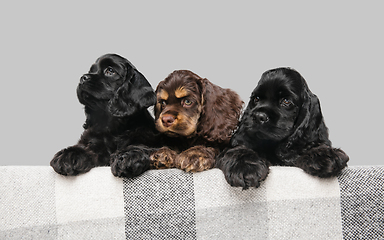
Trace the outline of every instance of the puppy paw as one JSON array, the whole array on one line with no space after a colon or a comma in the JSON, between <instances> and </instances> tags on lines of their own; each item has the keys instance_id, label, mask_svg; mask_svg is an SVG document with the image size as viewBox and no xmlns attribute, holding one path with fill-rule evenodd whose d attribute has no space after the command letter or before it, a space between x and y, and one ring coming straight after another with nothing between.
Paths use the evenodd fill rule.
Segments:
<instances>
[{"instance_id":1,"label":"puppy paw","mask_svg":"<svg viewBox=\"0 0 384 240\"><path fill-rule=\"evenodd\" d=\"M257 153L252 150L242 146L240 146L235 148L225 151L218 156L217 167L223 171L225 178L230 185L234 187L241 187L245 190L251 187L259 187L261 181L265 180L269 172L268 166L265 160L259 157Z\"/></svg>"},{"instance_id":2,"label":"puppy paw","mask_svg":"<svg viewBox=\"0 0 384 240\"><path fill-rule=\"evenodd\" d=\"M53 158L50 163L51 167L58 173L64 175L72 176L87 172L94 167L94 156L86 151L85 149L76 146L72 146L62 150L55 154Z\"/></svg>"},{"instance_id":3,"label":"puppy paw","mask_svg":"<svg viewBox=\"0 0 384 240\"><path fill-rule=\"evenodd\" d=\"M151 168L154 169L159 169L174 168L175 166L174 164L177 153L167 147L163 147L154 152L150 155L150 160Z\"/></svg>"},{"instance_id":4,"label":"puppy paw","mask_svg":"<svg viewBox=\"0 0 384 240\"><path fill-rule=\"evenodd\" d=\"M346 167L348 162L349 158L345 153L345 152L340 149L333 148L323 145L318 147L311 149L305 154L301 156L297 161L296 166L301 168L309 174L323 178L336 177L342 170L342 169Z\"/></svg>"},{"instance_id":5,"label":"puppy paw","mask_svg":"<svg viewBox=\"0 0 384 240\"><path fill-rule=\"evenodd\" d=\"M144 172L149 169L150 165L149 154L147 149L137 146L129 146L126 150L117 152L111 155L110 161L111 171L114 176L119 177L123 177L132 178L138 176Z\"/></svg>"},{"instance_id":6,"label":"puppy paw","mask_svg":"<svg viewBox=\"0 0 384 240\"><path fill-rule=\"evenodd\" d=\"M178 155L176 156L175 163L175 167L176 167L183 170L187 172L198 172L213 168L215 164L215 162L216 150L213 148L201 146L195 146L184 151Z\"/></svg>"}]
</instances>

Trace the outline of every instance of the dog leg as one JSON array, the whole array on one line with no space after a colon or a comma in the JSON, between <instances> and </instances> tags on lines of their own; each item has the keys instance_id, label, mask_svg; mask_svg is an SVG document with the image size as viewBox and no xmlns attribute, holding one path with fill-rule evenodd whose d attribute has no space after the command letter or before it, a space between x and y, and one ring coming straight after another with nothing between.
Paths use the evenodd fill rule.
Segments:
<instances>
[{"instance_id":1,"label":"dog leg","mask_svg":"<svg viewBox=\"0 0 384 240\"><path fill-rule=\"evenodd\" d=\"M147 147L141 146L130 146L123 150L124 151L119 151L111 155L110 162L111 170L114 176L121 177L125 177L132 178L138 176L150 168L150 155L151 149Z\"/></svg>"},{"instance_id":2,"label":"dog leg","mask_svg":"<svg viewBox=\"0 0 384 240\"><path fill-rule=\"evenodd\" d=\"M95 166L96 159L96 155L90 152L79 146L73 146L64 149L55 154L55 155L51 161L50 164L55 171L60 174L65 175L71 176L76 175L87 172Z\"/></svg>"},{"instance_id":3,"label":"dog leg","mask_svg":"<svg viewBox=\"0 0 384 240\"><path fill-rule=\"evenodd\" d=\"M338 175L345 166L346 168L349 157L345 153L345 152L340 149L330 147L326 145L322 145L311 149L303 155L299 157L296 163L296 166L301 168L309 174L323 178L334 177Z\"/></svg>"},{"instance_id":4,"label":"dog leg","mask_svg":"<svg viewBox=\"0 0 384 240\"><path fill-rule=\"evenodd\" d=\"M150 168L153 169L159 169L174 168L175 166L174 164L175 158L177 154L176 152L172 150L167 147L163 147L154 152L150 155Z\"/></svg>"},{"instance_id":5,"label":"dog leg","mask_svg":"<svg viewBox=\"0 0 384 240\"><path fill-rule=\"evenodd\" d=\"M223 171L225 178L230 185L234 187L242 187L244 191L250 187L259 187L261 181L265 180L269 172L269 169L266 161L258 156L258 154L252 150L247 148L244 146L239 146L234 148L227 150L221 153L218 157L216 166Z\"/></svg>"},{"instance_id":6,"label":"dog leg","mask_svg":"<svg viewBox=\"0 0 384 240\"><path fill-rule=\"evenodd\" d=\"M187 172L198 172L213 168L215 164L215 157L217 152L214 148L202 146L194 146L184 151L176 156L175 163L175 167L183 170Z\"/></svg>"}]
</instances>

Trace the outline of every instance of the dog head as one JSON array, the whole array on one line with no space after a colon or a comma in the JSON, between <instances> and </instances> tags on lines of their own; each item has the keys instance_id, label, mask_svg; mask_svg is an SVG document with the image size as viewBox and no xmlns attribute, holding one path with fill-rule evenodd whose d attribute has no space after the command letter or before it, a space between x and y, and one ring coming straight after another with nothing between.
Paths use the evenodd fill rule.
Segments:
<instances>
[{"instance_id":1,"label":"dog head","mask_svg":"<svg viewBox=\"0 0 384 240\"><path fill-rule=\"evenodd\" d=\"M327 139L328 135L323 119L318 98L310 91L304 78L295 70L288 68L278 68L264 72L257 86L252 93L247 107L242 118L238 135L236 132L231 145L240 145L246 136L251 142L257 139L265 141L265 140L275 142L287 141L287 148L300 138L306 141L314 141L320 138Z\"/></svg>"},{"instance_id":2,"label":"dog head","mask_svg":"<svg viewBox=\"0 0 384 240\"><path fill-rule=\"evenodd\" d=\"M80 102L85 106L85 110L87 114L103 115L108 114L114 117L124 117L129 116L143 109L155 104L156 100L155 94L151 86L144 76L126 59L116 54L106 54L97 59L95 63L91 67L88 73L83 75L77 88L77 95Z\"/></svg>"},{"instance_id":3,"label":"dog head","mask_svg":"<svg viewBox=\"0 0 384 240\"><path fill-rule=\"evenodd\" d=\"M157 96L157 103L155 107L155 120L157 129L161 132L174 137L181 136L186 137L199 136L209 141L224 142L228 142L233 132L237 125L242 105L243 104L238 95L231 90L222 88L213 84L209 80L200 77L196 74L187 70L179 70L173 72L163 81L159 83L156 90Z\"/></svg>"}]
</instances>

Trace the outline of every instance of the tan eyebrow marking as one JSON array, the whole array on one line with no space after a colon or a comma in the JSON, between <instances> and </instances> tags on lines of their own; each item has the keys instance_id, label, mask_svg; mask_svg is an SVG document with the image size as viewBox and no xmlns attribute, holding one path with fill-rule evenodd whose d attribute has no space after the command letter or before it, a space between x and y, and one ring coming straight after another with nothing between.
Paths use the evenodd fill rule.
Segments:
<instances>
[{"instance_id":1,"label":"tan eyebrow marking","mask_svg":"<svg viewBox=\"0 0 384 240\"><path fill-rule=\"evenodd\" d=\"M166 91L162 89L158 94L158 97L159 95L160 99L165 100L167 100L169 96L169 95Z\"/></svg>"},{"instance_id":2,"label":"tan eyebrow marking","mask_svg":"<svg viewBox=\"0 0 384 240\"><path fill-rule=\"evenodd\" d=\"M188 91L183 87L181 87L175 90L175 96L178 98L182 98L187 96L188 95Z\"/></svg>"}]
</instances>

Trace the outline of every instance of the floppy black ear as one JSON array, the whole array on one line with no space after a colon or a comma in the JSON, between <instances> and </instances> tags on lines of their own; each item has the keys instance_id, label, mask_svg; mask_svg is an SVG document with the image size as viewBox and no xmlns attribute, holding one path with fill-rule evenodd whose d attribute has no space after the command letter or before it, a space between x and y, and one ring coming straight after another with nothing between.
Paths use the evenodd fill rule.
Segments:
<instances>
[{"instance_id":1,"label":"floppy black ear","mask_svg":"<svg viewBox=\"0 0 384 240\"><path fill-rule=\"evenodd\" d=\"M317 96L310 91L306 83L303 81L304 87L303 85L304 90L302 94L303 103L300 109L298 117L296 121L294 133L289 137L287 144L287 149L294 145L306 145L315 143L325 143L330 146L330 142L328 138L328 130L324 122L319 100Z\"/></svg>"},{"instance_id":2,"label":"floppy black ear","mask_svg":"<svg viewBox=\"0 0 384 240\"><path fill-rule=\"evenodd\" d=\"M132 69L133 73L132 75L127 74L127 78L120 88L116 92L113 98L109 101L108 108L110 112L113 116L119 117L123 117L132 115L139 111L155 104L156 102L156 96L153 89L147 80L140 72L135 69Z\"/></svg>"}]
</instances>

